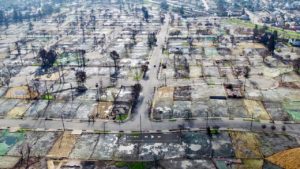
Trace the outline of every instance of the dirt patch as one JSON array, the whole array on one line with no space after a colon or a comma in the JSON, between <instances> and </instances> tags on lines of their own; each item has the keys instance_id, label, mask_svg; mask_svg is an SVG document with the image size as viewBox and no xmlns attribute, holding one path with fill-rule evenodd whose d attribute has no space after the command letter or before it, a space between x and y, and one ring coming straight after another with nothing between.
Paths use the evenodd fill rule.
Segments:
<instances>
[{"instance_id":1,"label":"dirt patch","mask_svg":"<svg viewBox=\"0 0 300 169\"><path fill-rule=\"evenodd\" d=\"M260 150L258 141L254 133L246 132L240 132L233 131L229 132L230 135L234 146L235 152L237 158L262 158L262 156Z\"/></svg>"},{"instance_id":2,"label":"dirt patch","mask_svg":"<svg viewBox=\"0 0 300 169\"><path fill-rule=\"evenodd\" d=\"M300 167L300 159L299 161L300 153L300 148L294 148L296 149L292 149L284 151L281 152L267 158L266 159L275 164L283 168L288 169L299 169Z\"/></svg>"},{"instance_id":3,"label":"dirt patch","mask_svg":"<svg viewBox=\"0 0 300 169\"><path fill-rule=\"evenodd\" d=\"M155 94L154 98L154 102L167 101L173 102L174 94L174 87L161 87L163 88L158 88Z\"/></svg>"},{"instance_id":4,"label":"dirt patch","mask_svg":"<svg viewBox=\"0 0 300 169\"><path fill-rule=\"evenodd\" d=\"M14 99L12 98L19 99L32 99L38 97L38 94L35 92L31 90L26 86L19 86L21 87L16 87L10 88L7 92L5 96L5 98Z\"/></svg>"},{"instance_id":5,"label":"dirt patch","mask_svg":"<svg viewBox=\"0 0 300 169\"><path fill-rule=\"evenodd\" d=\"M255 49L253 48L257 49L261 49L259 48L265 49L265 46L259 43L252 43L242 42L237 45L241 48L250 48Z\"/></svg>"},{"instance_id":6,"label":"dirt patch","mask_svg":"<svg viewBox=\"0 0 300 169\"><path fill-rule=\"evenodd\" d=\"M30 107L32 104L32 102L27 100L23 100L20 102L12 109L7 113L7 117L12 118L22 118L26 112Z\"/></svg>"},{"instance_id":7,"label":"dirt patch","mask_svg":"<svg viewBox=\"0 0 300 169\"><path fill-rule=\"evenodd\" d=\"M2 156L0 156L0 168L14 168L19 161L20 159L20 157L3 156Z\"/></svg>"},{"instance_id":8,"label":"dirt patch","mask_svg":"<svg viewBox=\"0 0 300 169\"><path fill-rule=\"evenodd\" d=\"M192 78L200 78L201 75L202 77L202 70L200 66L190 66L190 72L189 77Z\"/></svg>"},{"instance_id":9,"label":"dirt patch","mask_svg":"<svg viewBox=\"0 0 300 169\"><path fill-rule=\"evenodd\" d=\"M55 143L50 151L47 156L53 158L67 158L72 150L73 148L74 143L75 145L75 140L81 136L75 135L71 135L71 132L64 132L64 133Z\"/></svg>"},{"instance_id":10,"label":"dirt patch","mask_svg":"<svg viewBox=\"0 0 300 169\"><path fill-rule=\"evenodd\" d=\"M57 73L47 74L40 76L40 79L46 81L55 81L59 80L59 76L60 78L59 73L60 72L55 72Z\"/></svg>"},{"instance_id":11,"label":"dirt patch","mask_svg":"<svg viewBox=\"0 0 300 169\"><path fill-rule=\"evenodd\" d=\"M252 117L256 119L265 120L269 120L271 119L269 115L265 109L261 101L249 100L245 99L244 102L244 104L248 112L248 116L252 118Z\"/></svg>"},{"instance_id":12,"label":"dirt patch","mask_svg":"<svg viewBox=\"0 0 300 169\"><path fill-rule=\"evenodd\" d=\"M243 159L241 164L235 165L235 167L233 168L238 169L258 169L262 168L263 164L263 160L261 159L262 160L247 159Z\"/></svg>"},{"instance_id":13,"label":"dirt patch","mask_svg":"<svg viewBox=\"0 0 300 169\"><path fill-rule=\"evenodd\" d=\"M113 103L111 102L99 102L98 106L94 109L93 114L94 115L98 118L103 119L108 119L112 111L113 107Z\"/></svg>"}]
</instances>

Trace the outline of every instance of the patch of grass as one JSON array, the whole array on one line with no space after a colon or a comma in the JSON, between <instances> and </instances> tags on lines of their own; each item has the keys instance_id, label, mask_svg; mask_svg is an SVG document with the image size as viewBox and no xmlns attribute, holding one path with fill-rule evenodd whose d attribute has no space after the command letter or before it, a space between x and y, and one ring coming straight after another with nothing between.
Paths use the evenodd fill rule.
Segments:
<instances>
[{"instance_id":1,"label":"patch of grass","mask_svg":"<svg viewBox=\"0 0 300 169\"><path fill-rule=\"evenodd\" d=\"M19 129L26 130L36 130L36 128L27 128L23 127Z\"/></svg>"},{"instance_id":2,"label":"patch of grass","mask_svg":"<svg viewBox=\"0 0 300 169\"><path fill-rule=\"evenodd\" d=\"M56 62L52 65L55 66L61 65L61 62Z\"/></svg>"},{"instance_id":3,"label":"patch of grass","mask_svg":"<svg viewBox=\"0 0 300 169\"><path fill-rule=\"evenodd\" d=\"M211 129L210 132L212 134L219 134L221 132L219 130L215 129Z\"/></svg>"},{"instance_id":4,"label":"patch of grass","mask_svg":"<svg viewBox=\"0 0 300 169\"><path fill-rule=\"evenodd\" d=\"M26 131L24 129L20 129L15 132L19 133L24 133Z\"/></svg>"},{"instance_id":5,"label":"patch of grass","mask_svg":"<svg viewBox=\"0 0 300 169\"><path fill-rule=\"evenodd\" d=\"M139 76L135 76L134 79L134 80L138 81L136 80L141 80L142 78L142 76L140 74Z\"/></svg>"},{"instance_id":6,"label":"patch of grass","mask_svg":"<svg viewBox=\"0 0 300 169\"><path fill-rule=\"evenodd\" d=\"M253 121L256 122L260 122L260 120L258 119L252 119L254 120L245 118L244 117L243 121L248 121L249 122Z\"/></svg>"},{"instance_id":7,"label":"patch of grass","mask_svg":"<svg viewBox=\"0 0 300 169\"><path fill-rule=\"evenodd\" d=\"M94 133L109 133L112 131L108 130L105 130L106 131L104 132L104 130L98 130L94 130Z\"/></svg>"},{"instance_id":8,"label":"patch of grass","mask_svg":"<svg viewBox=\"0 0 300 169\"><path fill-rule=\"evenodd\" d=\"M150 103L150 106L152 106L154 102L154 99L152 99Z\"/></svg>"},{"instance_id":9,"label":"patch of grass","mask_svg":"<svg viewBox=\"0 0 300 169\"><path fill-rule=\"evenodd\" d=\"M183 42L182 45L183 46L187 46L190 45L186 42Z\"/></svg>"},{"instance_id":10,"label":"patch of grass","mask_svg":"<svg viewBox=\"0 0 300 169\"><path fill-rule=\"evenodd\" d=\"M118 162L114 165L118 168L122 168L127 166L127 163L125 162Z\"/></svg>"},{"instance_id":11,"label":"patch of grass","mask_svg":"<svg viewBox=\"0 0 300 169\"><path fill-rule=\"evenodd\" d=\"M165 50L164 53L165 55L169 55L169 54L168 50Z\"/></svg>"},{"instance_id":12,"label":"patch of grass","mask_svg":"<svg viewBox=\"0 0 300 169\"><path fill-rule=\"evenodd\" d=\"M111 84L106 87L108 88L113 88L114 86L115 85Z\"/></svg>"},{"instance_id":13,"label":"patch of grass","mask_svg":"<svg viewBox=\"0 0 300 169\"><path fill-rule=\"evenodd\" d=\"M278 48L277 47L276 52L281 52L281 50L282 49Z\"/></svg>"},{"instance_id":14,"label":"patch of grass","mask_svg":"<svg viewBox=\"0 0 300 169\"><path fill-rule=\"evenodd\" d=\"M64 58L68 57L68 54L66 53L64 53L60 55L59 58Z\"/></svg>"},{"instance_id":15,"label":"patch of grass","mask_svg":"<svg viewBox=\"0 0 300 169\"><path fill-rule=\"evenodd\" d=\"M128 118L128 117L127 113L126 115L116 116L116 119L114 120L122 121Z\"/></svg>"},{"instance_id":16,"label":"patch of grass","mask_svg":"<svg viewBox=\"0 0 300 169\"><path fill-rule=\"evenodd\" d=\"M26 131L32 131L37 129L35 128L22 128L24 127L21 128L15 132L22 133L24 133Z\"/></svg>"},{"instance_id":17,"label":"patch of grass","mask_svg":"<svg viewBox=\"0 0 300 169\"><path fill-rule=\"evenodd\" d=\"M289 46L287 47L292 47L292 44L288 42L285 42L285 45Z\"/></svg>"},{"instance_id":18,"label":"patch of grass","mask_svg":"<svg viewBox=\"0 0 300 169\"><path fill-rule=\"evenodd\" d=\"M179 66L175 68L178 70L184 70L186 68L183 66Z\"/></svg>"},{"instance_id":19,"label":"patch of grass","mask_svg":"<svg viewBox=\"0 0 300 169\"><path fill-rule=\"evenodd\" d=\"M33 66L41 66L41 63L34 63Z\"/></svg>"},{"instance_id":20,"label":"patch of grass","mask_svg":"<svg viewBox=\"0 0 300 169\"><path fill-rule=\"evenodd\" d=\"M208 83L206 84L208 85L217 85L214 83L210 82Z\"/></svg>"},{"instance_id":21,"label":"patch of grass","mask_svg":"<svg viewBox=\"0 0 300 169\"><path fill-rule=\"evenodd\" d=\"M49 94L46 94L42 96L42 99L49 100L53 100L55 98L53 96Z\"/></svg>"},{"instance_id":22,"label":"patch of grass","mask_svg":"<svg viewBox=\"0 0 300 169\"><path fill-rule=\"evenodd\" d=\"M178 120L176 119L169 119L170 122L176 122Z\"/></svg>"},{"instance_id":23,"label":"patch of grass","mask_svg":"<svg viewBox=\"0 0 300 169\"><path fill-rule=\"evenodd\" d=\"M129 166L130 169L144 169L146 167L144 163L142 162L132 162L134 163L130 163Z\"/></svg>"},{"instance_id":24,"label":"patch of grass","mask_svg":"<svg viewBox=\"0 0 300 169\"><path fill-rule=\"evenodd\" d=\"M131 135L135 136L139 136L140 135L140 131L131 131Z\"/></svg>"}]
</instances>

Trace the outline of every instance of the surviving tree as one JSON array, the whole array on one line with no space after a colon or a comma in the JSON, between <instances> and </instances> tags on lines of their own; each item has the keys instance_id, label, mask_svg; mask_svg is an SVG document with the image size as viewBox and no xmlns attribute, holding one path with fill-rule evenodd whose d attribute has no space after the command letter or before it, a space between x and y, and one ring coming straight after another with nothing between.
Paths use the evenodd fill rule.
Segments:
<instances>
[{"instance_id":1,"label":"surviving tree","mask_svg":"<svg viewBox=\"0 0 300 169\"><path fill-rule=\"evenodd\" d=\"M146 7L142 7L142 11L145 19L146 21L147 22L148 22L149 16L149 15L148 11Z\"/></svg>"},{"instance_id":2,"label":"surviving tree","mask_svg":"<svg viewBox=\"0 0 300 169\"><path fill-rule=\"evenodd\" d=\"M167 4L166 0L163 0L160 5L161 9L162 9L167 11L169 7L168 2Z\"/></svg>"},{"instance_id":3,"label":"surviving tree","mask_svg":"<svg viewBox=\"0 0 300 169\"><path fill-rule=\"evenodd\" d=\"M275 34L273 33L270 37L268 43L268 44L267 46L269 51L272 55L274 52L276 43L275 38Z\"/></svg>"}]
</instances>

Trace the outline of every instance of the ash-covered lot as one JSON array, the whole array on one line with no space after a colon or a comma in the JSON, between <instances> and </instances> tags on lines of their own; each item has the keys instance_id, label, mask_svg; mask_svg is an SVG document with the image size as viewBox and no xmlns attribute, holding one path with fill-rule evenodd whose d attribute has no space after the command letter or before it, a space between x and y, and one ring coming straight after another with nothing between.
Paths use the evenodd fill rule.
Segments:
<instances>
[{"instance_id":1,"label":"ash-covered lot","mask_svg":"<svg viewBox=\"0 0 300 169\"><path fill-rule=\"evenodd\" d=\"M201 131L190 132L184 131L176 133L142 133L138 132L113 134L100 134L94 133L72 134L69 132L56 132L28 131L20 130L15 133L12 133L6 130L1 130L0 145L1 158L8 159L0 162L0 167L21 165L29 157L31 161L35 161L41 165L45 165L44 161L60 160L62 158L69 159L64 161L65 166L73 161L81 165L85 161L90 161L93 165L97 165L101 163L113 165L121 165L117 163L110 163L107 161L125 161L127 166L134 161L140 165L145 165L149 167L154 165L165 166L172 166L179 168L186 168L201 166L204 168L210 168L210 166L223 166L227 163L231 162L233 166L251 166L256 165L260 168L263 166L271 166L268 162L263 159L274 155L283 151L299 147L298 138L284 134L258 133L231 131L229 132L217 130L211 134ZM37 165L36 163L30 165Z\"/></svg>"}]
</instances>

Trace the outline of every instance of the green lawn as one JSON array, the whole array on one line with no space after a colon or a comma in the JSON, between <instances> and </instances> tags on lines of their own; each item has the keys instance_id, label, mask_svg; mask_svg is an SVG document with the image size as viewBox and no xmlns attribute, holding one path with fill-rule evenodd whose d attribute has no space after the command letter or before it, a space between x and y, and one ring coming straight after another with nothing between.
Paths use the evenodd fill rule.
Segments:
<instances>
[{"instance_id":1,"label":"green lawn","mask_svg":"<svg viewBox=\"0 0 300 169\"><path fill-rule=\"evenodd\" d=\"M226 19L222 20L223 22L238 26L250 28L255 28L255 24L251 23L252 22L242 20L235 18L228 18L230 19ZM287 38L289 38L300 39L300 34L295 32L292 32L284 30L277 28L269 28L268 26L267 32L272 32L276 30L277 32ZM258 28L262 28L264 26L258 25L257 24Z\"/></svg>"},{"instance_id":2,"label":"green lawn","mask_svg":"<svg viewBox=\"0 0 300 169\"><path fill-rule=\"evenodd\" d=\"M143 169L147 166L142 162L119 162L115 163L115 166L118 168L123 168L125 167L131 169Z\"/></svg>"},{"instance_id":3,"label":"green lawn","mask_svg":"<svg viewBox=\"0 0 300 169\"><path fill-rule=\"evenodd\" d=\"M116 120L117 120L120 121L118 120L122 121L127 119L128 117L127 113L126 115L116 116Z\"/></svg>"}]
</instances>

